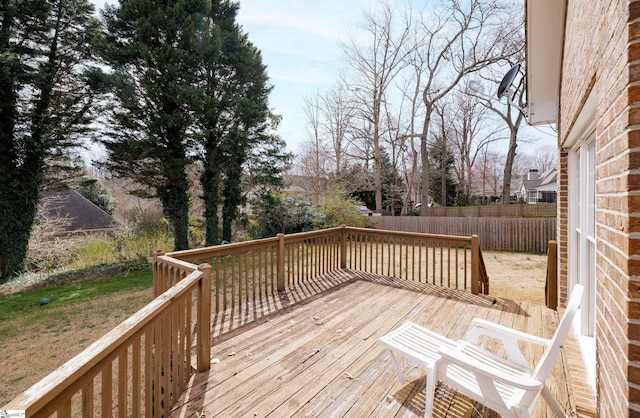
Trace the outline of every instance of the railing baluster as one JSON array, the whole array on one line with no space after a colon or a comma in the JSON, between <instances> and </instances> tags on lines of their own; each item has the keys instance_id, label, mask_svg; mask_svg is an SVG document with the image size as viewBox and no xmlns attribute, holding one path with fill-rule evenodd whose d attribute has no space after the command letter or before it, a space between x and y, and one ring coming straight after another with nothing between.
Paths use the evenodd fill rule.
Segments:
<instances>
[{"instance_id":1,"label":"railing baluster","mask_svg":"<svg viewBox=\"0 0 640 418\"><path fill-rule=\"evenodd\" d=\"M112 369L113 365L112 362L108 362L104 367L102 371L101 382L101 406L102 416L105 417L111 416L113 414L112 407L112 399L113 395L112 382L112 376L113 374Z\"/></svg>"},{"instance_id":2,"label":"railing baluster","mask_svg":"<svg viewBox=\"0 0 640 418\"><path fill-rule=\"evenodd\" d=\"M81 397L82 395L82 414L83 418L92 418L94 415L94 380L90 378L85 384L82 390Z\"/></svg>"},{"instance_id":3,"label":"railing baluster","mask_svg":"<svg viewBox=\"0 0 640 418\"><path fill-rule=\"evenodd\" d=\"M132 406L131 404L132 417L140 417L141 415L141 374L141 347L140 336L134 340L132 347L132 364L131 368L132 386Z\"/></svg>"},{"instance_id":4,"label":"railing baluster","mask_svg":"<svg viewBox=\"0 0 640 418\"><path fill-rule=\"evenodd\" d=\"M127 412L127 395L128 391L127 387L128 379L128 349L125 349L118 357L118 398L117 396L118 404L117 406L118 410L118 416L124 417L128 415Z\"/></svg>"},{"instance_id":5,"label":"railing baluster","mask_svg":"<svg viewBox=\"0 0 640 418\"><path fill-rule=\"evenodd\" d=\"M71 399L65 401L58 409L56 412L57 418L70 418L71 416L72 411L71 406Z\"/></svg>"},{"instance_id":6,"label":"railing baluster","mask_svg":"<svg viewBox=\"0 0 640 418\"><path fill-rule=\"evenodd\" d=\"M447 247L447 285L450 289L451 285L451 247L449 244Z\"/></svg>"},{"instance_id":7,"label":"railing baluster","mask_svg":"<svg viewBox=\"0 0 640 418\"><path fill-rule=\"evenodd\" d=\"M154 378L154 370L153 365L154 359L152 353L153 353L154 339L154 327L149 327L145 334L145 356L144 360L145 372L145 407L144 416L148 418L152 416L154 390L154 386L153 382Z\"/></svg>"}]
</instances>

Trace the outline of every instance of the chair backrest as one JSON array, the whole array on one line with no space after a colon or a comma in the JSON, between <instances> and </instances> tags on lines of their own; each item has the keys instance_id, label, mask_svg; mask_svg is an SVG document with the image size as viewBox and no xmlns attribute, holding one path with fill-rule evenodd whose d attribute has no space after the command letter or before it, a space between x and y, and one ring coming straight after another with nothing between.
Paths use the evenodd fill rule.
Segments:
<instances>
[{"instance_id":1,"label":"chair backrest","mask_svg":"<svg viewBox=\"0 0 640 418\"><path fill-rule=\"evenodd\" d=\"M561 348L565 341L572 322L582 299L584 288L582 285L576 284L573 289L564 314L549 344L539 362L533 372L532 377L542 382L544 382L550 373L560 352Z\"/></svg>"}]
</instances>

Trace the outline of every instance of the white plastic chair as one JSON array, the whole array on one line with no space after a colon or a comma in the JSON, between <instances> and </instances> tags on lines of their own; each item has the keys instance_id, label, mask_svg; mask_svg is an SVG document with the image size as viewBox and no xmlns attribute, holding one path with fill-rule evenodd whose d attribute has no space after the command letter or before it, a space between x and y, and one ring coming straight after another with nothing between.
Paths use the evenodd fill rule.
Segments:
<instances>
[{"instance_id":1,"label":"white plastic chair","mask_svg":"<svg viewBox=\"0 0 640 418\"><path fill-rule=\"evenodd\" d=\"M529 417L540 393L557 417L564 417L565 413L544 383L551 371L563 345L582 298L583 289L582 285L576 285L573 290L565 312L552 338L546 339L527 334L507 327L477 318L472 321L472 328L468 333L465 340L456 342L416 324L408 322L378 340L389 352L402 385L405 381L393 353L401 354L419 363L427 371L425 417L431 417L435 395L436 383L441 381L505 417ZM545 346L545 351L535 368L531 370L518 345L519 341ZM502 342L507 358L497 356L476 345L480 336L489 336Z\"/></svg>"}]
</instances>

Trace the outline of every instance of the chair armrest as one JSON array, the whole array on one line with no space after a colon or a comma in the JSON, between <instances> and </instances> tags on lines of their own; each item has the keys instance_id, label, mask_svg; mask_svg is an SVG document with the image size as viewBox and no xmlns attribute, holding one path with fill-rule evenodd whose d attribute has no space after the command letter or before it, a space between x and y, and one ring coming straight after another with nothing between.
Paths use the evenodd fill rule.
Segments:
<instances>
[{"instance_id":1,"label":"chair armrest","mask_svg":"<svg viewBox=\"0 0 640 418\"><path fill-rule=\"evenodd\" d=\"M472 327L467 336L466 340L473 343L477 343L477 338L482 335L486 335L500 340L509 339L514 339L544 346L549 346L550 340L519 331L499 324L478 318L474 318L472 321Z\"/></svg>"},{"instance_id":2,"label":"chair armrest","mask_svg":"<svg viewBox=\"0 0 640 418\"><path fill-rule=\"evenodd\" d=\"M437 368L445 367L449 364L456 365L473 373L483 375L492 380L501 382L511 386L525 390L541 390L544 383L525 374L519 373L516 375L510 375L502 371L480 361L476 358L469 356L458 350L448 351L440 351L439 349L438 354L443 358L437 364ZM436 370L436 376L440 375L439 370Z\"/></svg>"},{"instance_id":3,"label":"chair armrest","mask_svg":"<svg viewBox=\"0 0 640 418\"><path fill-rule=\"evenodd\" d=\"M550 343L550 340L539 337L506 327L483 319L476 318L472 320L472 327L466 336L466 340L472 344L477 345L479 336L488 336L500 340L506 352L508 360L524 368L529 369L529 365L526 359L520 349L518 342L523 341L547 347Z\"/></svg>"}]
</instances>

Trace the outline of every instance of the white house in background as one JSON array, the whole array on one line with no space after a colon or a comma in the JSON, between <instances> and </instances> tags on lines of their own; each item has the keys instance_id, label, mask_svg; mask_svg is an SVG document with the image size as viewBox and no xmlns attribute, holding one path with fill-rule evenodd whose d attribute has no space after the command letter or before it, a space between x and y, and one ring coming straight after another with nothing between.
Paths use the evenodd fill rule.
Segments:
<instances>
[{"instance_id":1,"label":"white house in background","mask_svg":"<svg viewBox=\"0 0 640 418\"><path fill-rule=\"evenodd\" d=\"M519 180L518 187L515 193L518 200L531 204L542 203L552 203L557 201L557 169L553 167L540 175L537 169L532 169L524 176Z\"/></svg>"}]
</instances>

